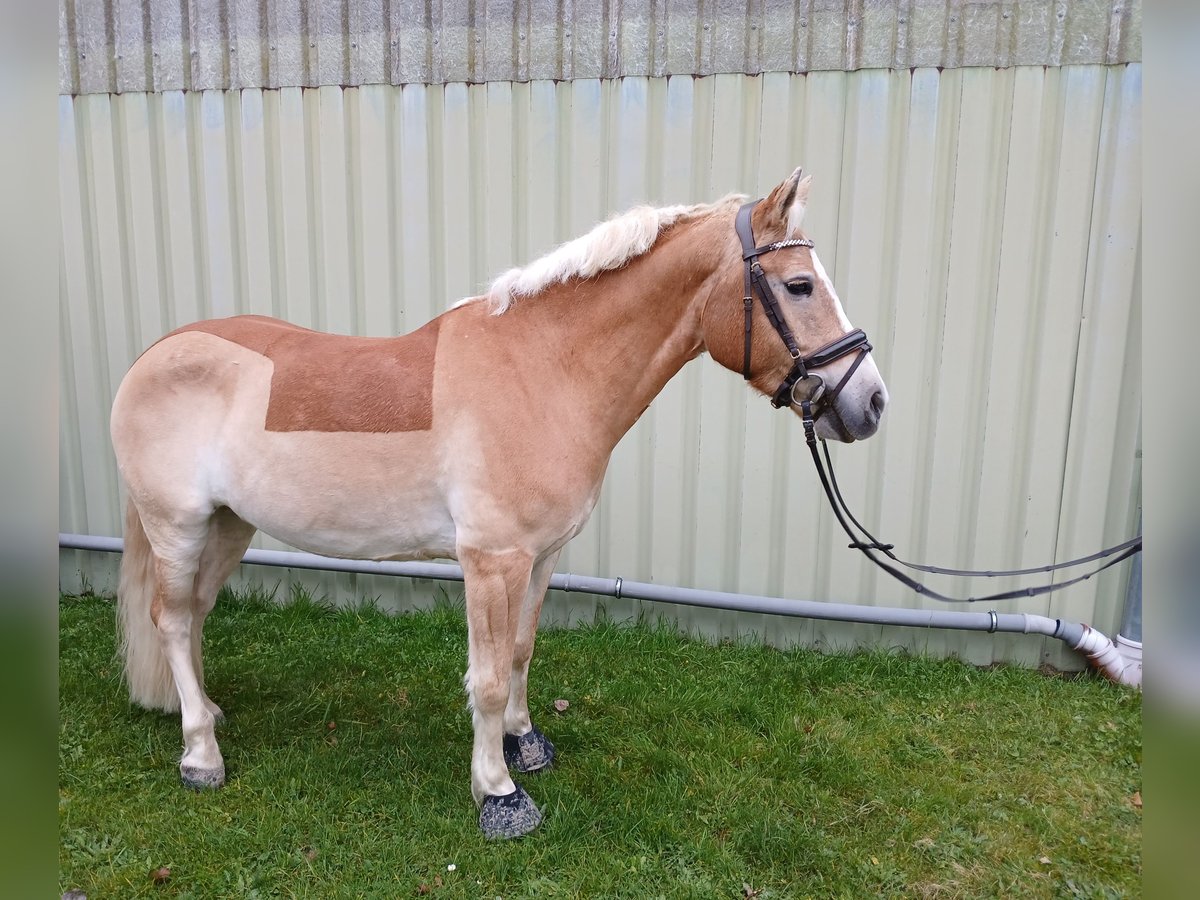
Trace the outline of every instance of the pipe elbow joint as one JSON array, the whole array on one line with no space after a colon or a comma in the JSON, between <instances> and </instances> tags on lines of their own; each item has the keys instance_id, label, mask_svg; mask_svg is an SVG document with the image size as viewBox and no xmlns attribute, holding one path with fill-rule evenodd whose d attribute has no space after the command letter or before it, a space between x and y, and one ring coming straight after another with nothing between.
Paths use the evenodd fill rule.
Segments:
<instances>
[{"instance_id":1,"label":"pipe elbow joint","mask_svg":"<svg viewBox=\"0 0 1200 900\"><path fill-rule=\"evenodd\" d=\"M1073 648L1085 654L1093 666L1110 680L1118 684L1137 685L1133 670L1112 640L1098 630L1084 623L1082 636Z\"/></svg>"}]
</instances>

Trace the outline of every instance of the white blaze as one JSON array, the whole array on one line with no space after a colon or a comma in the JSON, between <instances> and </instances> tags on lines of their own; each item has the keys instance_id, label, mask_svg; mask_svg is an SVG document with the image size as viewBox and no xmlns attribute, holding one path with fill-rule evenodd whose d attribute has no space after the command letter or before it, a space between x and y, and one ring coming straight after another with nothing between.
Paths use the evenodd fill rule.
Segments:
<instances>
[{"instance_id":1,"label":"white blaze","mask_svg":"<svg viewBox=\"0 0 1200 900\"><path fill-rule=\"evenodd\" d=\"M814 250L810 251L816 277L823 285L832 298L843 333L854 329L844 312L842 305L831 280Z\"/></svg>"}]
</instances>

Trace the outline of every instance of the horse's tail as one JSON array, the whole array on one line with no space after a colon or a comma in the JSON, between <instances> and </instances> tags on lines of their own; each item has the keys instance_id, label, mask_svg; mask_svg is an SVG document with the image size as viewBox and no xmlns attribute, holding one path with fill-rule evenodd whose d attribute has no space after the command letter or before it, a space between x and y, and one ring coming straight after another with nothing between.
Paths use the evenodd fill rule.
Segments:
<instances>
[{"instance_id":1,"label":"horse's tail","mask_svg":"<svg viewBox=\"0 0 1200 900\"><path fill-rule=\"evenodd\" d=\"M131 699L146 708L178 712L180 705L173 676L159 642L158 630L151 618L151 608L155 587L155 557L144 530L140 514L130 498L126 503L126 517L123 552L120 569L117 619L120 651L124 659L124 671Z\"/></svg>"}]
</instances>

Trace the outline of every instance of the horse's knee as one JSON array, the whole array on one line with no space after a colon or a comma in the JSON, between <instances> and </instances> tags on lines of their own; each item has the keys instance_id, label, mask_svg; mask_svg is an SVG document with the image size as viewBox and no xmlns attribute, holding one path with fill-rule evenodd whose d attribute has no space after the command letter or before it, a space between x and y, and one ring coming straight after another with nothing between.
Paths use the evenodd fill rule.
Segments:
<instances>
[{"instance_id":1,"label":"horse's knee","mask_svg":"<svg viewBox=\"0 0 1200 900\"><path fill-rule=\"evenodd\" d=\"M512 667L514 671L521 672L526 670L529 664L533 654L534 646L532 639L518 639L514 647L513 662Z\"/></svg>"},{"instance_id":2,"label":"horse's knee","mask_svg":"<svg viewBox=\"0 0 1200 900\"><path fill-rule=\"evenodd\" d=\"M476 672L473 668L468 671L466 679L466 687L471 707L474 711L485 714L502 712L507 703L509 694L509 679L493 672Z\"/></svg>"}]
</instances>

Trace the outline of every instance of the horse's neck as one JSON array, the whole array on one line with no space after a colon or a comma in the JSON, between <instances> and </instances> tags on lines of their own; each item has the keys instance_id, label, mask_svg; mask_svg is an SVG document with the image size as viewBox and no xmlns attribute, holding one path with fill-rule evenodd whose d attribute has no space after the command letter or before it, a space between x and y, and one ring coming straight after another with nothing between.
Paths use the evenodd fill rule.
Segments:
<instances>
[{"instance_id":1,"label":"horse's neck","mask_svg":"<svg viewBox=\"0 0 1200 900\"><path fill-rule=\"evenodd\" d=\"M721 255L716 245L716 229L701 222L682 224L661 239L652 250L621 268L590 280L574 281L526 301L518 300L509 314L526 315L536 327L539 352L552 352L557 362L559 388L572 394L571 404L615 444L683 365L703 350L701 312Z\"/></svg>"}]
</instances>

